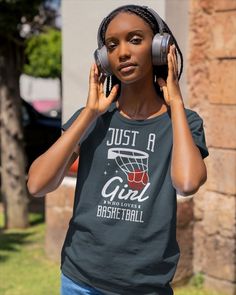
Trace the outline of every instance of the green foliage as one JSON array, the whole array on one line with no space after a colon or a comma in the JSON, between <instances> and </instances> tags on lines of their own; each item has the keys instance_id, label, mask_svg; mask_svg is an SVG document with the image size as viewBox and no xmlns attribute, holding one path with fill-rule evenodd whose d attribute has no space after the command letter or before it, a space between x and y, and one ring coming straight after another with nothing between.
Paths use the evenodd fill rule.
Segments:
<instances>
[{"instance_id":1,"label":"green foliage","mask_svg":"<svg viewBox=\"0 0 236 295\"><path fill-rule=\"evenodd\" d=\"M24 73L33 76L37 77L50 78L48 77L55 78L61 76L61 32L57 30L53 29L48 29L46 32L39 34L28 39L26 45L25 53L27 57L28 62L24 65Z\"/></svg>"},{"instance_id":2,"label":"green foliage","mask_svg":"<svg viewBox=\"0 0 236 295\"><path fill-rule=\"evenodd\" d=\"M203 274L199 272L200 273L195 274L192 278L191 280L191 284L195 287L200 289L201 288L203 287L204 283L204 276Z\"/></svg>"},{"instance_id":3,"label":"green foliage","mask_svg":"<svg viewBox=\"0 0 236 295\"><path fill-rule=\"evenodd\" d=\"M204 287L204 277L203 273L199 272L200 273L197 273L193 276L188 285L181 287L179 287L175 288L175 290L174 294L177 295L225 295L225 294L212 291L213 290L206 290Z\"/></svg>"}]
</instances>

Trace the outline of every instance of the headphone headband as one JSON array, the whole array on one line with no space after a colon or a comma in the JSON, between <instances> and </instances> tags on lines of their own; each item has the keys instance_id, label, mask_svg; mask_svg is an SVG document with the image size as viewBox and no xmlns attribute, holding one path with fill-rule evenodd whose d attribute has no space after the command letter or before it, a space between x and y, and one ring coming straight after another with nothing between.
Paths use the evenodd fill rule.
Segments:
<instances>
[{"instance_id":1,"label":"headphone headband","mask_svg":"<svg viewBox=\"0 0 236 295\"><path fill-rule=\"evenodd\" d=\"M164 24L162 18L158 15L156 11L151 8L150 8L147 6L142 6L134 5L130 4L132 5L124 5L117 8L111 11L108 15L108 16L103 19L98 29L97 38L97 42L99 50L104 44L101 37L101 32L105 22L109 16L116 12L116 11L118 12L124 8L131 8L129 9L136 8L140 8L148 11L155 19L158 25L160 34L163 35L163 34L165 30Z\"/></svg>"},{"instance_id":2,"label":"headphone headband","mask_svg":"<svg viewBox=\"0 0 236 295\"><path fill-rule=\"evenodd\" d=\"M164 33L165 29L165 27L162 19L157 13L155 10L146 6L143 6L143 8L145 8L148 12L149 10L149 13L153 15L157 22L159 29L159 33L162 35Z\"/></svg>"}]
</instances>

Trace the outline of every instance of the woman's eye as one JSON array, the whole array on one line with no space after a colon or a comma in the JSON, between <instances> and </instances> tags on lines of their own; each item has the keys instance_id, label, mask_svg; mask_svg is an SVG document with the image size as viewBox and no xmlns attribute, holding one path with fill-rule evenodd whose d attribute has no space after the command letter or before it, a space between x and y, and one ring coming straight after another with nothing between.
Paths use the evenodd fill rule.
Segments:
<instances>
[{"instance_id":1,"label":"woman's eye","mask_svg":"<svg viewBox=\"0 0 236 295\"><path fill-rule=\"evenodd\" d=\"M108 51L109 50L113 50L116 46L117 45L113 42L108 43L106 46Z\"/></svg>"},{"instance_id":2,"label":"woman's eye","mask_svg":"<svg viewBox=\"0 0 236 295\"><path fill-rule=\"evenodd\" d=\"M142 42L142 38L138 37L134 37L129 41L133 44L140 44Z\"/></svg>"}]
</instances>

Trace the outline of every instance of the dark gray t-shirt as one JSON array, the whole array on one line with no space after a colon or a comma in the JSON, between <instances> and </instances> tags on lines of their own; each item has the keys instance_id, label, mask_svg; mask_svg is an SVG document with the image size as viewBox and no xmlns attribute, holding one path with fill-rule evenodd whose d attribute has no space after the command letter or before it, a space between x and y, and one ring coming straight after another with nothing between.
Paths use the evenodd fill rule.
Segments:
<instances>
[{"instance_id":1,"label":"dark gray t-shirt","mask_svg":"<svg viewBox=\"0 0 236 295\"><path fill-rule=\"evenodd\" d=\"M105 294L133 294L166 295L173 294L169 285L175 273L179 257L179 249L176 239L176 191L172 184L170 173L172 145L172 126L170 114L166 112L156 117L142 121L131 120L122 116L113 104L105 114L99 117L80 142L80 157L73 213L63 248L61 267L64 274L76 282L87 284L99 289ZM203 158L208 156L202 120L197 113L189 109L185 109L192 136L200 151ZM65 131L80 113L78 110L63 127Z\"/></svg>"}]
</instances>

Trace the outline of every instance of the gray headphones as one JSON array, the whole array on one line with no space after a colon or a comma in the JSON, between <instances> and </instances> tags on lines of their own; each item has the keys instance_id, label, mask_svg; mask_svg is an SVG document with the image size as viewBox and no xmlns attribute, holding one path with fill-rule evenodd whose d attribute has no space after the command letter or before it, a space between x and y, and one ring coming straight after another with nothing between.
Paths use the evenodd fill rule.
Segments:
<instances>
[{"instance_id":1,"label":"gray headphones","mask_svg":"<svg viewBox=\"0 0 236 295\"><path fill-rule=\"evenodd\" d=\"M103 20L100 25L98 30L97 37L98 49L95 50L94 55L95 61L102 74L106 76L111 76L112 72L109 63L107 53L107 49L102 40L102 36L101 35L103 26L107 18L108 17L117 10L119 10L124 7L131 7L129 8L135 7L139 7L148 11L155 19L157 23L159 28L159 32L153 37L152 46L152 55L153 65L167 65L167 56L169 49L170 45L173 44L173 39L170 34L165 32L165 27L163 21L159 15L152 9L146 6L128 5L119 7L114 10L105 18Z\"/></svg>"}]
</instances>

